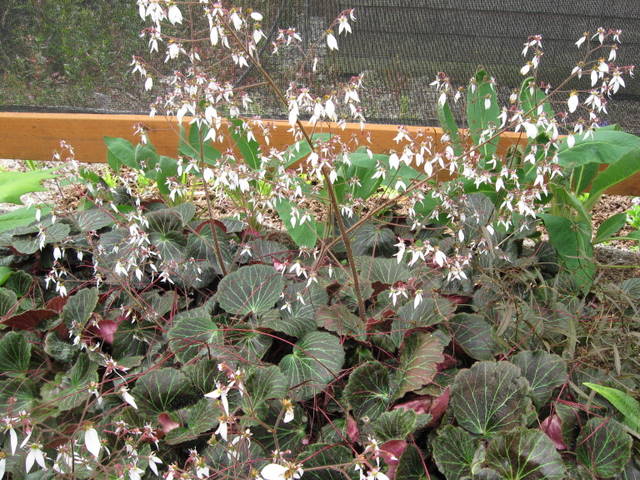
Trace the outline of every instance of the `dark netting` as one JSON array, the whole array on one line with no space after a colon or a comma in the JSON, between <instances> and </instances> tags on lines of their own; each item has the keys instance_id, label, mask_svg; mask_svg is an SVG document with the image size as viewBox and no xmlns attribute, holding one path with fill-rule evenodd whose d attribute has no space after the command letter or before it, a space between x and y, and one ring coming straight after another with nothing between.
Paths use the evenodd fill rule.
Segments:
<instances>
[{"instance_id":1,"label":"dark netting","mask_svg":"<svg viewBox=\"0 0 640 480\"><path fill-rule=\"evenodd\" d=\"M586 31L594 31L599 27L623 29L622 46L617 57L620 64L640 64L640 0L539 0L535 2L512 0L243 0L234 4L253 5L265 15L265 34L277 35L277 27L295 26L301 33L307 48L312 48L323 32L340 11L355 7L357 20L353 27L353 35L340 36L340 52L329 52L322 41L314 54L320 56L322 68L311 82L317 88L330 90L331 85L347 80L353 75L365 72L365 92L361 96L369 122L436 125L434 107L435 95L429 84L440 70L446 72L456 85L465 85L480 64L497 79L500 97L504 103L512 90L519 87L523 78L519 71L524 62L521 52L524 41L532 34L542 34L544 50L540 79L554 86L567 77L581 54L573 43ZM84 99L75 99L72 105L46 101L16 102L11 98L0 98L0 110L22 109L26 106L92 108L110 111L144 111L149 99L140 94L140 85L124 69L119 75L121 86L116 85L117 102L110 92L98 91ZM629 79L627 86L609 105L609 122L619 124L629 131L640 134L640 81ZM303 54L291 50L274 57L267 47L261 54L262 61L284 87L292 79L310 83L308 68L296 69ZM283 111L267 92L262 92L254 103L254 113L269 117L282 117ZM257 72L252 69L237 76L236 85L245 85L257 80ZM580 89L588 88L590 82L584 77ZM108 0L91 0L94 4L113 3ZM0 41L5 37L11 32L0 30ZM141 42L132 35L131 42L139 46ZM134 8L134 1L124 2ZM6 65L6 55L0 59Z\"/></svg>"}]
</instances>

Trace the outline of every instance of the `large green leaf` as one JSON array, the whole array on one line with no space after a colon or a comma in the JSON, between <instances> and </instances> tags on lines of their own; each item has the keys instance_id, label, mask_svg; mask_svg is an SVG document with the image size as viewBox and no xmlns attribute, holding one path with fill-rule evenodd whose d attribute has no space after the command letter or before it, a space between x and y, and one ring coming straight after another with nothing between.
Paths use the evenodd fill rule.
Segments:
<instances>
[{"instance_id":1,"label":"large green leaf","mask_svg":"<svg viewBox=\"0 0 640 480\"><path fill-rule=\"evenodd\" d=\"M26 227L21 227L13 231L13 235L11 239L11 246L15 248L18 252L28 255L35 254L40 248L41 242L39 236L39 230L38 226L33 225ZM49 223L43 229L45 244L49 244L61 242L67 238L71 228L68 224L58 222L53 224ZM46 224L43 219L43 224Z\"/></svg>"},{"instance_id":2,"label":"large green leaf","mask_svg":"<svg viewBox=\"0 0 640 480\"><path fill-rule=\"evenodd\" d=\"M11 268L4 266L0 266L0 286L3 286L7 281L13 273L13 271Z\"/></svg>"},{"instance_id":3,"label":"large green leaf","mask_svg":"<svg viewBox=\"0 0 640 480\"><path fill-rule=\"evenodd\" d=\"M449 480L462 480L471 476L475 453L478 446L478 441L470 434L461 428L450 425L446 425L438 431L438 435L433 440L433 457L439 469L445 476Z\"/></svg>"},{"instance_id":4,"label":"large green leaf","mask_svg":"<svg viewBox=\"0 0 640 480\"><path fill-rule=\"evenodd\" d=\"M550 242L557 251L567 272L574 280L579 289L586 293L591 287L595 278L596 268L593 255L593 249L591 241L591 225L583 222L574 221L564 217L547 214L540 214L548 231Z\"/></svg>"},{"instance_id":5,"label":"large green leaf","mask_svg":"<svg viewBox=\"0 0 640 480\"><path fill-rule=\"evenodd\" d=\"M68 299L62 311L62 318L67 328L71 329L74 324L78 325L82 327L86 324L97 305L98 299L98 290L95 288L86 288L79 291Z\"/></svg>"},{"instance_id":6,"label":"large green leaf","mask_svg":"<svg viewBox=\"0 0 640 480\"><path fill-rule=\"evenodd\" d=\"M461 370L455 377L451 392L451 406L455 417L459 425L473 433L483 435L491 435L523 425L524 418L532 407L528 396L529 390L529 383L521 374L520 369L511 363L506 361L500 362L483 361L475 363L470 369Z\"/></svg>"},{"instance_id":7,"label":"large green leaf","mask_svg":"<svg viewBox=\"0 0 640 480\"><path fill-rule=\"evenodd\" d=\"M607 190L640 171L640 147L628 152L612 163L603 171L596 176L593 181L588 199L585 203L585 208L590 211L603 193Z\"/></svg>"},{"instance_id":8,"label":"large green leaf","mask_svg":"<svg viewBox=\"0 0 640 480\"><path fill-rule=\"evenodd\" d=\"M416 332L406 337L403 344L400 357L400 364L395 376L395 381L397 384L397 392L396 397L399 398L409 392L416 390L432 381L437 371L437 364L443 361L443 357L442 353L443 347L442 342L436 337L430 334L420 332Z\"/></svg>"},{"instance_id":9,"label":"large green leaf","mask_svg":"<svg viewBox=\"0 0 640 480\"><path fill-rule=\"evenodd\" d=\"M103 210L96 208L81 211L76 214L76 219L79 229L83 232L96 231L101 229L114 223L114 219L110 214Z\"/></svg>"},{"instance_id":10,"label":"large green leaf","mask_svg":"<svg viewBox=\"0 0 640 480\"><path fill-rule=\"evenodd\" d=\"M140 169L140 165L136 160L136 151L134 146L128 140L121 138L109 137L105 136L104 139L107 149L107 160L111 168L117 172L123 164L124 165L135 170Z\"/></svg>"},{"instance_id":11,"label":"large green leaf","mask_svg":"<svg viewBox=\"0 0 640 480\"><path fill-rule=\"evenodd\" d=\"M591 163L602 164L609 164L617 161L628 153L640 148L640 137L618 130L610 128L599 128L588 137L577 136L574 147L569 148L566 140L563 141L558 151L558 160L560 165L566 168L579 166Z\"/></svg>"},{"instance_id":12,"label":"large green leaf","mask_svg":"<svg viewBox=\"0 0 640 480\"><path fill-rule=\"evenodd\" d=\"M576 454L577 460L595 475L604 478L610 478L623 471L631 456L632 439L618 422L610 418L592 418L583 427L577 440Z\"/></svg>"},{"instance_id":13,"label":"large green leaf","mask_svg":"<svg viewBox=\"0 0 640 480\"><path fill-rule=\"evenodd\" d=\"M15 414L22 410L30 411L40 400L38 394L38 387L31 379L18 378L5 380L0 382L0 414L5 415L10 411Z\"/></svg>"},{"instance_id":14,"label":"large green leaf","mask_svg":"<svg viewBox=\"0 0 640 480\"><path fill-rule=\"evenodd\" d=\"M167 335L170 349L181 363L186 363L195 357L210 354L220 348L223 343L223 333L212 319L209 313L201 309L197 309L193 312L184 312L180 314L174 319L174 323Z\"/></svg>"},{"instance_id":15,"label":"large green leaf","mask_svg":"<svg viewBox=\"0 0 640 480\"><path fill-rule=\"evenodd\" d=\"M590 388L598 393L608 400L618 411L624 415L626 425L640 433L640 402L628 394L620 390L602 385L585 382L584 385Z\"/></svg>"},{"instance_id":16,"label":"large green leaf","mask_svg":"<svg viewBox=\"0 0 640 480\"><path fill-rule=\"evenodd\" d=\"M457 123L449 105L448 101L442 102L438 101L436 107L437 114L440 125L444 132L450 137L453 147L455 155L459 156L463 153L463 149L460 137Z\"/></svg>"},{"instance_id":17,"label":"large green leaf","mask_svg":"<svg viewBox=\"0 0 640 480\"><path fill-rule=\"evenodd\" d=\"M212 146L210 142L206 142L202 141L206 136L209 130L207 126L198 127L197 122L190 125L188 138L183 127L180 127L180 135L178 151L181 155L212 165L221 155L219 151Z\"/></svg>"},{"instance_id":18,"label":"large green leaf","mask_svg":"<svg viewBox=\"0 0 640 480\"><path fill-rule=\"evenodd\" d=\"M390 369L378 362L369 362L358 367L349 375L349 379L344 391L344 397L356 418L361 419L366 416L370 419L374 419L387 409L394 397L394 393L391 384L391 374Z\"/></svg>"},{"instance_id":19,"label":"large green leaf","mask_svg":"<svg viewBox=\"0 0 640 480\"><path fill-rule=\"evenodd\" d=\"M180 406L191 393L191 386L187 377L179 370L172 368L163 368L150 371L138 379L132 393L140 410L145 413L158 414L171 411Z\"/></svg>"},{"instance_id":20,"label":"large green leaf","mask_svg":"<svg viewBox=\"0 0 640 480\"><path fill-rule=\"evenodd\" d=\"M486 463L506 480L562 480L567 476L562 458L549 437L539 430L518 429L498 436L489 443L486 453Z\"/></svg>"},{"instance_id":21,"label":"large green leaf","mask_svg":"<svg viewBox=\"0 0 640 480\"><path fill-rule=\"evenodd\" d=\"M36 218L36 212L39 207L22 207L0 215L0 233L6 232L14 229L28 225L34 222ZM41 215L48 215L52 210L48 207L40 207Z\"/></svg>"},{"instance_id":22,"label":"large green leaf","mask_svg":"<svg viewBox=\"0 0 640 480\"><path fill-rule=\"evenodd\" d=\"M549 400L554 389L563 385L568 379L566 362L560 356L542 351L522 351L511 358L511 362L520 368L523 376L528 379L531 389L530 394L537 408L542 408Z\"/></svg>"},{"instance_id":23,"label":"large green leaf","mask_svg":"<svg viewBox=\"0 0 640 480\"><path fill-rule=\"evenodd\" d=\"M609 217L602 223L598 229L593 242L595 244L601 243L610 240L614 236L626 225L627 217L626 213L623 212Z\"/></svg>"},{"instance_id":24,"label":"large green leaf","mask_svg":"<svg viewBox=\"0 0 640 480\"><path fill-rule=\"evenodd\" d=\"M292 223L294 206L292 202L286 199L280 199L276 205L276 210L287 231L296 244L301 247L313 248L317 242L319 225L313 218L306 219L302 224L298 223L302 217L310 213L297 207L300 215L295 217L296 221L295 225Z\"/></svg>"},{"instance_id":25,"label":"large green leaf","mask_svg":"<svg viewBox=\"0 0 640 480\"><path fill-rule=\"evenodd\" d=\"M256 139L248 136L249 128L241 119L230 119L229 130L233 139L245 162L249 167L255 170L260 169L261 161L260 146Z\"/></svg>"},{"instance_id":26,"label":"large green leaf","mask_svg":"<svg viewBox=\"0 0 640 480\"><path fill-rule=\"evenodd\" d=\"M230 356L234 357L234 361L240 358L248 362L256 362L260 360L270 348L273 342L272 336L260 330L256 330L253 325L246 323L238 323L232 328L226 327L225 332L225 339L233 346L229 350Z\"/></svg>"},{"instance_id":27,"label":"large green leaf","mask_svg":"<svg viewBox=\"0 0 640 480\"><path fill-rule=\"evenodd\" d=\"M371 222L367 222L354 231L351 235L352 246L353 254L357 256L366 256L370 255L383 256L389 256L396 252L394 246L397 241L396 236L391 229L387 228L382 225L375 224Z\"/></svg>"},{"instance_id":28,"label":"large green leaf","mask_svg":"<svg viewBox=\"0 0 640 480\"><path fill-rule=\"evenodd\" d=\"M5 375L13 376L26 374L29 369L31 354L31 345L26 339L24 335L20 333L11 331L6 333L0 340L0 372Z\"/></svg>"},{"instance_id":29,"label":"large green leaf","mask_svg":"<svg viewBox=\"0 0 640 480\"><path fill-rule=\"evenodd\" d=\"M344 350L337 337L325 332L314 331L306 335L295 344L292 353L282 358L279 365L288 381L289 388L293 389L292 396L299 400L305 400L312 397L324 389L328 383L336 377L343 365L345 357Z\"/></svg>"},{"instance_id":30,"label":"large green leaf","mask_svg":"<svg viewBox=\"0 0 640 480\"><path fill-rule=\"evenodd\" d=\"M492 360L498 349L494 329L486 322L482 316L475 314L461 313L454 316L449 322L455 342L462 348L467 355L477 360Z\"/></svg>"},{"instance_id":31,"label":"large green leaf","mask_svg":"<svg viewBox=\"0 0 640 480\"><path fill-rule=\"evenodd\" d=\"M4 316L11 312L12 313L16 313L17 301L17 296L15 292L6 288L0 288L0 317Z\"/></svg>"},{"instance_id":32,"label":"large green leaf","mask_svg":"<svg viewBox=\"0 0 640 480\"><path fill-rule=\"evenodd\" d=\"M495 88L488 73L483 70L479 70L474 77L468 89L467 96L467 120L469 127L469 132L475 145L484 144L479 150L485 161L491 158L496 152L499 138L495 138L487 143L488 137L481 140L482 132L492 128L497 129L501 123L499 122L500 109Z\"/></svg>"},{"instance_id":33,"label":"large green leaf","mask_svg":"<svg viewBox=\"0 0 640 480\"><path fill-rule=\"evenodd\" d=\"M284 281L282 277L273 267L265 265L252 265L243 267L223 278L218 287L217 297L221 307L229 313L241 315L264 313L272 308L280 296L284 288Z\"/></svg>"},{"instance_id":34,"label":"large green leaf","mask_svg":"<svg viewBox=\"0 0 640 480\"><path fill-rule=\"evenodd\" d=\"M0 171L0 203L5 203L22 204L21 196L27 193L45 191L46 189L40 184L44 180L57 177L51 170L35 170L26 172L16 172L8 171L4 172Z\"/></svg>"},{"instance_id":35,"label":"large green leaf","mask_svg":"<svg viewBox=\"0 0 640 480\"><path fill-rule=\"evenodd\" d=\"M395 480L427 480L431 478L427 470L423 455L422 456L417 446L413 444L408 444L400 457L396 470Z\"/></svg>"}]
</instances>

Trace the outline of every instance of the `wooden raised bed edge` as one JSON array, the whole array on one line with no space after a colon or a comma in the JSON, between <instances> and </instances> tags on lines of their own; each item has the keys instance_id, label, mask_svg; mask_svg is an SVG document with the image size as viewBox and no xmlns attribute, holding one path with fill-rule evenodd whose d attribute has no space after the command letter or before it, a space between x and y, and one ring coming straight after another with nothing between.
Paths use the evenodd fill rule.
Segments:
<instances>
[{"instance_id":1,"label":"wooden raised bed edge","mask_svg":"<svg viewBox=\"0 0 640 480\"><path fill-rule=\"evenodd\" d=\"M87 163L106 163L106 148L103 140L104 136L125 138L135 143L134 126L139 123L144 126L152 143L161 155L176 156L178 141L178 124L175 117L132 115L0 112L0 158L45 161L51 160L53 152L59 149L60 140L64 140L74 148L76 160ZM394 139L398 131L398 125L367 124L363 132L358 123L348 123L346 129L340 130L336 124L320 123L311 129L315 132L329 132L346 140L357 138L362 145L369 141L371 150L376 153L386 153L400 148ZM287 122L280 120L263 120L275 127L270 137L270 147L283 149L294 141ZM611 188L607 193L621 195L640 196L640 173ZM503 154L507 148L525 140L522 133L507 132L501 135L498 151ZM432 137L436 145L443 133L439 127L406 126L408 133L424 132ZM231 145L217 145L223 151Z\"/></svg>"}]
</instances>

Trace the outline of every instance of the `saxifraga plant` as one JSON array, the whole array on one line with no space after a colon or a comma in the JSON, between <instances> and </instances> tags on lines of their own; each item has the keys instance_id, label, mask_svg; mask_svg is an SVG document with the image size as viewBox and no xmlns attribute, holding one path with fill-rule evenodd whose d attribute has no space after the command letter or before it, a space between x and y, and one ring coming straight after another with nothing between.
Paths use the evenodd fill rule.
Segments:
<instances>
[{"instance_id":1,"label":"saxifraga plant","mask_svg":"<svg viewBox=\"0 0 640 480\"><path fill-rule=\"evenodd\" d=\"M535 230L541 217L549 229L551 244L557 244L552 224L558 202L572 200L559 189L580 194L573 179L599 179L585 162L569 165L573 150L613 130L597 129L603 105L631 69L599 58L600 52L617 50L620 32L600 30L590 39L597 43L578 67L589 74L593 90L581 105L573 90L538 90L535 72L541 58L542 38L530 37L524 49L535 53L522 72L531 76L508 108L499 107L493 78L479 69L467 91L468 133L457 130L446 102L457 97L444 74L434 82L446 135L438 145L426 132L413 136L399 127L396 152L382 155L339 135L318 136L299 119L308 113L312 125L328 119L342 125L349 116L364 123L359 100L360 77L337 88L314 93L296 81L283 90L255 55L264 39L259 12L212 2L138 0L140 15L153 23L145 30L152 53L166 45L166 59L181 67L166 77L134 58L134 70L145 77L145 88L169 87L153 108L192 122L182 133L178 159L160 156L149 143L134 146L119 139L106 139L112 168L130 167L156 183L165 201L145 201L119 189L96 195L77 212L63 217L48 216L0 236L9 265L22 268L0 290L0 315L7 330L0 339L1 393L4 439L0 468L18 479L33 471L47 478L283 479L492 478L500 479L631 478L638 474L637 439L605 404L597 417L579 403L590 397L578 385L614 382L604 369L582 368L574 353L589 336L578 320L589 313L587 279L576 278L577 289L558 275L558 262L572 273L568 252L540 241ZM243 118L252 91L216 77L252 64L287 111L294 141L283 153L268 148L269 122ZM566 127L544 102L563 95L571 112L582 109L587 117L564 145L558 135ZM342 12L320 40L331 51L339 50L338 35L351 32L353 10ZM503 153L498 149L499 134L509 127L523 132L528 142L518 151ZM278 214L291 239L270 238L258 229L272 210ZM240 218L214 218L212 204L225 195L242 205ZM275 52L301 42L293 28L280 31L273 44ZM204 193L209 218L199 219L190 200L198 190ZM322 219L300 206L311 201L325 205ZM228 136L236 151L220 152L211 144ZM631 300L640 298L636 281L621 286ZM627 152L605 151L613 168ZM308 70L315 70L314 55L301 59ZM101 186L100 179L86 172L84 176ZM600 193L593 185L587 201Z\"/></svg>"}]
</instances>

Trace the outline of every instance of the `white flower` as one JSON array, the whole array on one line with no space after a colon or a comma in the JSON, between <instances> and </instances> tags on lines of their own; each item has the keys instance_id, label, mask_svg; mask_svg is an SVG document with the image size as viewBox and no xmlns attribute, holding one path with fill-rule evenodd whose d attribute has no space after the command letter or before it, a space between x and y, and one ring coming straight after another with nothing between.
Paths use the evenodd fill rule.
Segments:
<instances>
[{"instance_id":1,"label":"white flower","mask_svg":"<svg viewBox=\"0 0 640 480\"><path fill-rule=\"evenodd\" d=\"M224 386L220 383L216 381L216 387L213 391L206 394L205 393L205 397L215 399L220 399L222 403L225 413L229 416L229 406L227 396L228 391L229 393L230 387L228 386Z\"/></svg>"},{"instance_id":2,"label":"white flower","mask_svg":"<svg viewBox=\"0 0 640 480\"><path fill-rule=\"evenodd\" d=\"M485 110L488 110L491 106L491 99L489 96L485 98L484 105Z\"/></svg>"},{"instance_id":3,"label":"white flower","mask_svg":"<svg viewBox=\"0 0 640 480\"><path fill-rule=\"evenodd\" d=\"M123 386L119 391L120 396L121 396L124 401L135 409L137 409L138 408L134 398L128 391L127 387Z\"/></svg>"},{"instance_id":4,"label":"white flower","mask_svg":"<svg viewBox=\"0 0 640 480\"><path fill-rule=\"evenodd\" d=\"M251 15L250 15L253 20L259 22L263 20L263 15L258 12L252 12Z\"/></svg>"},{"instance_id":5,"label":"white flower","mask_svg":"<svg viewBox=\"0 0 640 480\"><path fill-rule=\"evenodd\" d=\"M40 444L34 443L29 447L29 452L26 457L25 463L25 467L26 473L29 473L34 464L37 463L44 471L46 468L46 466L44 454L41 449L42 447Z\"/></svg>"},{"instance_id":6,"label":"white flower","mask_svg":"<svg viewBox=\"0 0 640 480\"><path fill-rule=\"evenodd\" d=\"M144 470L141 469L134 465L129 465L128 475L130 480L141 480L142 478L142 474L144 474Z\"/></svg>"},{"instance_id":7,"label":"white flower","mask_svg":"<svg viewBox=\"0 0 640 480\"><path fill-rule=\"evenodd\" d=\"M157 464L162 464L163 462L156 455L152 453L148 458L148 463L149 467L153 473L157 476L159 476L158 467L157 469Z\"/></svg>"},{"instance_id":8,"label":"white flower","mask_svg":"<svg viewBox=\"0 0 640 480\"><path fill-rule=\"evenodd\" d=\"M573 113L573 111L574 113L579 105L579 97L577 91L573 90L571 93L568 100L568 104L569 112Z\"/></svg>"},{"instance_id":9,"label":"white flower","mask_svg":"<svg viewBox=\"0 0 640 480\"><path fill-rule=\"evenodd\" d=\"M294 420L294 406L292 401L288 399L283 399L282 402L283 406L285 409L285 411L283 419L283 423L288 423Z\"/></svg>"},{"instance_id":10,"label":"white flower","mask_svg":"<svg viewBox=\"0 0 640 480\"><path fill-rule=\"evenodd\" d=\"M328 33L326 38L328 47L331 50L338 50L338 43L335 37L332 33Z\"/></svg>"},{"instance_id":11,"label":"white flower","mask_svg":"<svg viewBox=\"0 0 640 480\"><path fill-rule=\"evenodd\" d=\"M153 78L150 76L148 76L145 81L144 87L146 91L148 91L152 89L153 85Z\"/></svg>"},{"instance_id":12,"label":"white flower","mask_svg":"<svg viewBox=\"0 0 640 480\"><path fill-rule=\"evenodd\" d=\"M575 42L575 45L578 47L576 48L580 48L585 41L586 41L587 37L587 36L585 33L579 40Z\"/></svg>"},{"instance_id":13,"label":"white flower","mask_svg":"<svg viewBox=\"0 0 640 480\"><path fill-rule=\"evenodd\" d=\"M538 134L538 129L536 125L529 122L524 122L523 125L525 129L526 133L529 138L535 138Z\"/></svg>"},{"instance_id":14,"label":"white flower","mask_svg":"<svg viewBox=\"0 0 640 480\"><path fill-rule=\"evenodd\" d=\"M433 262L441 268L444 266L447 260L446 254L444 254L441 250L437 249L436 249L434 253Z\"/></svg>"},{"instance_id":15,"label":"white flower","mask_svg":"<svg viewBox=\"0 0 640 480\"><path fill-rule=\"evenodd\" d=\"M182 23L183 17L181 12L179 8L175 5L171 5L168 10L168 18L171 23L175 25L177 23Z\"/></svg>"},{"instance_id":16,"label":"white flower","mask_svg":"<svg viewBox=\"0 0 640 480\"><path fill-rule=\"evenodd\" d=\"M301 478L304 472L300 465L287 463L286 466L273 463L266 466L262 469L260 474L264 480L296 480Z\"/></svg>"},{"instance_id":17,"label":"white flower","mask_svg":"<svg viewBox=\"0 0 640 480\"><path fill-rule=\"evenodd\" d=\"M84 439L85 445L88 451L97 459L99 456L101 445L99 437L97 431L93 427L85 428Z\"/></svg>"}]
</instances>

